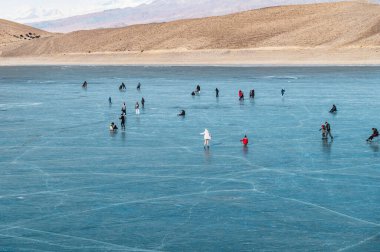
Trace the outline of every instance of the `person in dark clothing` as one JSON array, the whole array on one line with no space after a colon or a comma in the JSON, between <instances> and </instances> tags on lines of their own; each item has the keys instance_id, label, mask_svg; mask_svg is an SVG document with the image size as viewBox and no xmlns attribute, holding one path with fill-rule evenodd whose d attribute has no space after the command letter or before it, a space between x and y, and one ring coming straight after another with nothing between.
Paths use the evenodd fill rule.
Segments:
<instances>
[{"instance_id":1,"label":"person in dark clothing","mask_svg":"<svg viewBox=\"0 0 380 252\"><path fill-rule=\"evenodd\" d=\"M124 83L122 83L119 87L119 91L125 91L126 89L126 87Z\"/></svg>"},{"instance_id":2,"label":"person in dark clothing","mask_svg":"<svg viewBox=\"0 0 380 252\"><path fill-rule=\"evenodd\" d=\"M250 98L252 98L252 100L255 96L255 90L253 89L251 90L250 91Z\"/></svg>"},{"instance_id":3,"label":"person in dark clothing","mask_svg":"<svg viewBox=\"0 0 380 252\"><path fill-rule=\"evenodd\" d=\"M185 110L181 110L179 114L177 115L180 116L185 116L186 113Z\"/></svg>"},{"instance_id":4,"label":"person in dark clothing","mask_svg":"<svg viewBox=\"0 0 380 252\"><path fill-rule=\"evenodd\" d=\"M329 135L332 140L334 138L331 133L331 127L329 123L327 122L325 122L326 132L326 139Z\"/></svg>"},{"instance_id":5,"label":"person in dark clothing","mask_svg":"<svg viewBox=\"0 0 380 252\"><path fill-rule=\"evenodd\" d=\"M144 108L145 102L145 100L143 96L141 100L142 108Z\"/></svg>"},{"instance_id":6,"label":"person in dark clothing","mask_svg":"<svg viewBox=\"0 0 380 252\"><path fill-rule=\"evenodd\" d=\"M285 89L282 89L281 92L281 93L283 97L285 93Z\"/></svg>"},{"instance_id":7,"label":"person in dark clothing","mask_svg":"<svg viewBox=\"0 0 380 252\"><path fill-rule=\"evenodd\" d=\"M379 133L377 129L376 128L372 128L372 135L365 141L370 142L374 139L374 138L379 136Z\"/></svg>"},{"instance_id":8,"label":"person in dark clothing","mask_svg":"<svg viewBox=\"0 0 380 252\"><path fill-rule=\"evenodd\" d=\"M109 105L112 105L112 100L110 96L108 100L109 101Z\"/></svg>"},{"instance_id":9,"label":"person in dark clothing","mask_svg":"<svg viewBox=\"0 0 380 252\"><path fill-rule=\"evenodd\" d=\"M335 104L334 103L330 111L328 112L332 113L336 113L337 112L337 108Z\"/></svg>"},{"instance_id":10,"label":"person in dark clothing","mask_svg":"<svg viewBox=\"0 0 380 252\"><path fill-rule=\"evenodd\" d=\"M200 85L197 85L196 88L196 92L199 93L200 93L201 90Z\"/></svg>"},{"instance_id":11,"label":"person in dark clothing","mask_svg":"<svg viewBox=\"0 0 380 252\"><path fill-rule=\"evenodd\" d=\"M216 97L219 97L219 89L217 88L215 89L216 95Z\"/></svg>"},{"instance_id":12,"label":"person in dark clothing","mask_svg":"<svg viewBox=\"0 0 380 252\"><path fill-rule=\"evenodd\" d=\"M84 81L83 85L82 83L82 88L87 88L88 83L86 82L88 81Z\"/></svg>"},{"instance_id":13,"label":"person in dark clothing","mask_svg":"<svg viewBox=\"0 0 380 252\"><path fill-rule=\"evenodd\" d=\"M191 95L193 96L197 95L195 93L195 91L192 91Z\"/></svg>"},{"instance_id":14,"label":"person in dark clothing","mask_svg":"<svg viewBox=\"0 0 380 252\"><path fill-rule=\"evenodd\" d=\"M126 118L126 114L122 113L119 119L121 120L121 127L124 131L125 129L125 124Z\"/></svg>"},{"instance_id":15,"label":"person in dark clothing","mask_svg":"<svg viewBox=\"0 0 380 252\"><path fill-rule=\"evenodd\" d=\"M141 88L141 83L139 82L137 86L137 90L140 90Z\"/></svg>"}]
</instances>

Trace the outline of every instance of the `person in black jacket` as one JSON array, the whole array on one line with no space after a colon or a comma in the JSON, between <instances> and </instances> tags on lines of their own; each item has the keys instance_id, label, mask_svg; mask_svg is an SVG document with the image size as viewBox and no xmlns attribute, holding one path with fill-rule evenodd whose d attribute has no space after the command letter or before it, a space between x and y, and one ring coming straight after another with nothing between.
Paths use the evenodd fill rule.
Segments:
<instances>
[{"instance_id":1,"label":"person in black jacket","mask_svg":"<svg viewBox=\"0 0 380 252\"><path fill-rule=\"evenodd\" d=\"M332 140L333 138L333 137L331 133L331 127L329 123L327 122L325 122L326 132L327 132L326 135L326 139L329 135Z\"/></svg>"}]
</instances>

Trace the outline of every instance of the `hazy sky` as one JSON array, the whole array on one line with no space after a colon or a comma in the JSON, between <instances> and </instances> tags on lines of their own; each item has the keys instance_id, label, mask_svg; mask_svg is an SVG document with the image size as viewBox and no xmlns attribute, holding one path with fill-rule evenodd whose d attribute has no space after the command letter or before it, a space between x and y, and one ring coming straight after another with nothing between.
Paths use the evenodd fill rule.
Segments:
<instances>
[{"instance_id":1,"label":"hazy sky","mask_svg":"<svg viewBox=\"0 0 380 252\"><path fill-rule=\"evenodd\" d=\"M152 0L0 0L0 18L12 20L33 19L39 20L64 17L94 12L95 11L99 11L116 8L122 8L130 6L134 6L145 2L149 2ZM34 19L33 16L37 16Z\"/></svg>"},{"instance_id":2,"label":"hazy sky","mask_svg":"<svg viewBox=\"0 0 380 252\"><path fill-rule=\"evenodd\" d=\"M0 0L0 18L22 22L33 22L52 19L56 19L71 16L106 10L108 9L121 8L138 5L142 3L152 2L154 0ZM299 0L296 2L317 2L318 0ZM279 4L282 0L269 0L270 3ZM265 0L257 0L259 3ZM380 2L380 0L372 0L376 2ZM190 0L180 0L183 1L192 1ZM172 0L165 0L168 1Z\"/></svg>"}]
</instances>

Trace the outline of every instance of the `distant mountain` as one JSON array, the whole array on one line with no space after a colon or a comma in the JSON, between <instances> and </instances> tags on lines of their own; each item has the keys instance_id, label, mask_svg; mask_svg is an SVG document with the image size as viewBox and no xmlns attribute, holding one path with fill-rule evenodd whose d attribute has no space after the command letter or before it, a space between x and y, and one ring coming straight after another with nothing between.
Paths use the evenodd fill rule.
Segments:
<instances>
[{"instance_id":1,"label":"distant mountain","mask_svg":"<svg viewBox=\"0 0 380 252\"><path fill-rule=\"evenodd\" d=\"M123 28L101 29L74 32L66 34L52 34L48 37L26 41L16 47L4 48L2 56L34 56L76 54L118 53L122 54L129 53L144 54L148 52L168 51L179 51L183 52L199 50L240 49L290 49L294 50L315 48L327 50L337 50L341 48L369 48L376 49L380 48L380 5L364 3L344 2L323 4L286 6L267 8L249 11L223 16L182 20L170 22L128 26Z\"/></svg>"},{"instance_id":2,"label":"distant mountain","mask_svg":"<svg viewBox=\"0 0 380 252\"><path fill-rule=\"evenodd\" d=\"M57 9L50 9L36 8L32 8L22 13L21 13L20 17L16 18L16 21L22 23L38 22L39 21L49 19L56 19L63 16L62 12L61 12Z\"/></svg>"},{"instance_id":3,"label":"distant mountain","mask_svg":"<svg viewBox=\"0 0 380 252\"><path fill-rule=\"evenodd\" d=\"M109 28L122 27L135 24L143 24L157 22L164 22L183 19L194 18L198 18L210 16L216 16L234 13L254 9L271 6L324 2L332 2L332 0L156 0L148 4L143 4L136 7L131 7L119 9L114 9L100 12L44 22L30 23L31 26L52 32L68 32L80 30L87 30L99 28Z\"/></svg>"}]
</instances>

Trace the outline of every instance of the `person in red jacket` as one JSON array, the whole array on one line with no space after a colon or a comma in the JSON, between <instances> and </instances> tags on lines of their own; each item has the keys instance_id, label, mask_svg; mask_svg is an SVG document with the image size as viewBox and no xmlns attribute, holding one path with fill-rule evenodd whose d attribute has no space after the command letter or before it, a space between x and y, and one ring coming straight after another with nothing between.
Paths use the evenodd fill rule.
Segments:
<instances>
[{"instance_id":1,"label":"person in red jacket","mask_svg":"<svg viewBox=\"0 0 380 252\"><path fill-rule=\"evenodd\" d=\"M244 94L240 89L238 93L239 99L240 101L244 100Z\"/></svg>"},{"instance_id":2,"label":"person in red jacket","mask_svg":"<svg viewBox=\"0 0 380 252\"><path fill-rule=\"evenodd\" d=\"M241 141L243 145L246 146L247 146L249 141L246 135L245 135L243 139L240 140L240 143Z\"/></svg>"}]
</instances>

